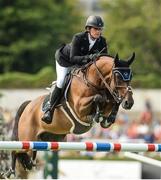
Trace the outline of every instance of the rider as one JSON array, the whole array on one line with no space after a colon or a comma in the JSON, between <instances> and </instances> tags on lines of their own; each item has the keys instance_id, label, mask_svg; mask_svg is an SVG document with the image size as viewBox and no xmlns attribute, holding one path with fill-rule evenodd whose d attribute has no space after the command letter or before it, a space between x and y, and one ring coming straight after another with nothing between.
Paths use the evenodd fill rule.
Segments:
<instances>
[{"instance_id":1,"label":"rider","mask_svg":"<svg viewBox=\"0 0 161 180\"><path fill-rule=\"evenodd\" d=\"M71 43L62 46L56 51L55 55L56 63L57 82L55 88L51 94L48 103L48 107L43 117L42 116L42 121L47 122L45 123L50 124L52 121L52 114L61 96L61 90L63 86L65 77L66 75L70 70L72 66L77 65L84 65L88 63L95 58L96 58L98 52L102 50L103 50L102 53L106 53L107 55L107 45L106 40L105 38L101 36L104 25L104 23L101 17L92 15L88 17L85 26L85 32L82 32L74 35Z\"/></svg>"}]
</instances>

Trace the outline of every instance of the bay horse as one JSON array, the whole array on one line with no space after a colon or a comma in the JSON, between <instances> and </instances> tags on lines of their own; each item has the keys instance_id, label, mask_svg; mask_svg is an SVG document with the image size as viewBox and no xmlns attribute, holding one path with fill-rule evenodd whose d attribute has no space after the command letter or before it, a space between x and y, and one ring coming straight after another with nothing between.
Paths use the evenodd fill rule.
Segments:
<instances>
[{"instance_id":1,"label":"bay horse","mask_svg":"<svg viewBox=\"0 0 161 180\"><path fill-rule=\"evenodd\" d=\"M12 140L21 141L65 141L65 136L70 133L79 134L85 133L91 129L94 123L99 123L104 128L108 128L111 124L115 122L116 115L119 109L120 103L124 109L131 109L134 103L132 89L130 85L132 77L132 72L130 66L136 57L134 52L128 60L120 60L118 54L114 57L102 54L98 56L98 58L86 65L71 72L71 79L66 88L64 97L56 108L53 115L52 124L45 124L41 119L43 115L42 107L47 95L40 96L33 100L24 102L17 111L13 132ZM33 161L36 157L36 151L23 151L21 152L12 151L12 167L10 172L15 172L15 167L20 166L24 179L27 170L31 170L34 165Z\"/></svg>"}]
</instances>

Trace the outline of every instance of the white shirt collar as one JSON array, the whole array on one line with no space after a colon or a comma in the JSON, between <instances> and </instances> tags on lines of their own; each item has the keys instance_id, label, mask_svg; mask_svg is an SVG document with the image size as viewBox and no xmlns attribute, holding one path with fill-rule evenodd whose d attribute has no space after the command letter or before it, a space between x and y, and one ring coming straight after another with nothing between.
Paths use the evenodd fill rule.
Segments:
<instances>
[{"instance_id":1,"label":"white shirt collar","mask_svg":"<svg viewBox=\"0 0 161 180\"><path fill-rule=\"evenodd\" d=\"M89 50L92 48L96 41L96 39L93 40L90 36L89 32L88 34L89 46Z\"/></svg>"}]
</instances>

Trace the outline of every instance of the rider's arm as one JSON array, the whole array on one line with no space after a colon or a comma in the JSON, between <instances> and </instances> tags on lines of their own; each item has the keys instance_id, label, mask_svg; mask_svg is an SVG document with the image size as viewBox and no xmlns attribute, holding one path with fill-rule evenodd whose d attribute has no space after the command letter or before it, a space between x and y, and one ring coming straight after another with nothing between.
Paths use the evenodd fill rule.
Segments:
<instances>
[{"instance_id":1,"label":"rider's arm","mask_svg":"<svg viewBox=\"0 0 161 180\"><path fill-rule=\"evenodd\" d=\"M89 56L90 55L83 55L81 52L81 48L80 50L81 45L80 41L81 43L81 41L79 36L75 35L72 40L71 44L70 57L70 61L72 64L76 64L81 65L88 63L90 61Z\"/></svg>"}]
</instances>

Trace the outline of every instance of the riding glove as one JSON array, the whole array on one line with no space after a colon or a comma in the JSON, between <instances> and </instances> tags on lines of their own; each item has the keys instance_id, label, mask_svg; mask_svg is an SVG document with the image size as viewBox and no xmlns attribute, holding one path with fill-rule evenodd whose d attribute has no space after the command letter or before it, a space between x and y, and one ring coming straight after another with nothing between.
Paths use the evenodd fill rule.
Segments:
<instances>
[{"instance_id":1,"label":"riding glove","mask_svg":"<svg viewBox=\"0 0 161 180\"><path fill-rule=\"evenodd\" d=\"M92 60L88 57L90 56L88 54L87 57L86 55L82 61L82 64L86 64L90 62Z\"/></svg>"},{"instance_id":2,"label":"riding glove","mask_svg":"<svg viewBox=\"0 0 161 180\"><path fill-rule=\"evenodd\" d=\"M98 53L94 53L96 54L91 54L89 55L89 59L92 61L97 59L99 57Z\"/></svg>"},{"instance_id":3,"label":"riding glove","mask_svg":"<svg viewBox=\"0 0 161 180\"><path fill-rule=\"evenodd\" d=\"M95 54L92 54L84 56L84 58L81 63L84 65L85 64L90 63L88 62L96 60L99 56L96 52Z\"/></svg>"}]
</instances>

